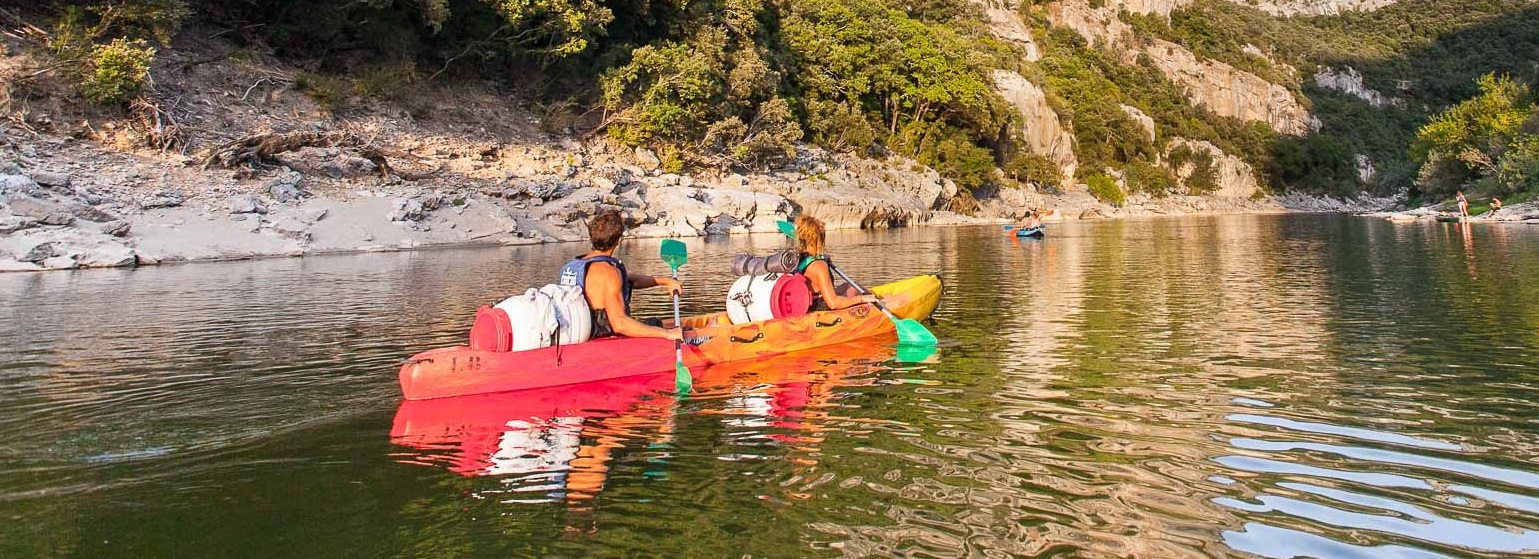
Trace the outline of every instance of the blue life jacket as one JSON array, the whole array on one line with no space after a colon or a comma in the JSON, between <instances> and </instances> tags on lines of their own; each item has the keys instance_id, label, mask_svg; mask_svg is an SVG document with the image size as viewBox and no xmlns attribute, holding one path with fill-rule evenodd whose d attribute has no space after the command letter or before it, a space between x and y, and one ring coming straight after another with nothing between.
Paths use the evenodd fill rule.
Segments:
<instances>
[{"instance_id":1,"label":"blue life jacket","mask_svg":"<svg viewBox=\"0 0 1539 559\"><path fill-rule=\"evenodd\" d=\"M557 281L558 285L580 287L586 296L586 276L589 265L596 262L603 262L615 266L618 270L622 279L622 296L625 306L625 314L630 315L630 305L632 293L632 286L625 266L620 260L613 257L600 255L587 258L578 257L569 262L562 267Z\"/></svg>"}]
</instances>

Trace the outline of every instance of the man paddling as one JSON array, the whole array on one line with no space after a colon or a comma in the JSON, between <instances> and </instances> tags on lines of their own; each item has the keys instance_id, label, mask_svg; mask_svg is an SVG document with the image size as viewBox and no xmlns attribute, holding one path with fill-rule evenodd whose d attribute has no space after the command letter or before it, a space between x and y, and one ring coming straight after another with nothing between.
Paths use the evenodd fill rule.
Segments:
<instances>
[{"instance_id":1,"label":"man paddling","mask_svg":"<svg viewBox=\"0 0 1539 559\"><path fill-rule=\"evenodd\" d=\"M617 210L607 210L595 215L588 224L592 250L562 266L558 281L560 285L581 287L593 316L593 338L615 336L646 338L684 339L680 328L665 328L661 319L637 320L630 315L630 303L632 290L663 286L672 293L682 292L681 284L672 278L626 272L624 264L613 256L625 229L622 217Z\"/></svg>"}]
</instances>

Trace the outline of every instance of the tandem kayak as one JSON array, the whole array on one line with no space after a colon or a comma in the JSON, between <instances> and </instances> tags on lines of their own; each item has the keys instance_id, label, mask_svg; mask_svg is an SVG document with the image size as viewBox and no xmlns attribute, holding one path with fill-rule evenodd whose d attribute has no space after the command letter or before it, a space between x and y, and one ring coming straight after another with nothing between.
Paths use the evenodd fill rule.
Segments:
<instances>
[{"instance_id":1,"label":"tandem kayak","mask_svg":"<svg viewBox=\"0 0 1539 559\"><path fill-rule=\"evenodd\" d=\"M1035 227L1033 228L1024 228L1015 230L1015 235L1019 238L1045 238L1045 227Z\"/></svg>"},{"instance_id":2,"label":"tandem kayak","mask_svg":"<svg viewBox=\"0 0 1539 559\"><path fill-rule=\"evenodd\" d=\"M588 384L424 400L405 400L397 408L390 435L391 441L407 450L393 455L405 463L442 466L463 476L499 475L569 471L560 490L570 495L593 494L602 489L608 467L604 458L619 440L605 434L624 433L624 439L646 444L667 442L680 400L655 397L676 388L672 370ZM736 416L761 416L783 430L820 429L816 421L807 421L806 412L824 407L835 395L835 390L851 383L845 378L861 375L869 364L893 358L892 338L877 336L832 348L782 355L767 359L714 365L696 373L696 388L714 396L734 396L710 398ZM784 433L770 436L778 438L794 436ZM595 460L573 460L581 455Z\"/></svg>"},{"instance_id":3,"label":"tandem kayak","mask_svg":"<svg viewBox=\"0 0 1539 559\"><path fill-rule=\"evenodd\" d=\"M576 344L513 352L479 350L464 346L435 349L412 356L400 369L399 378L403 395L408 401L529 389L591 382L673 370L674 362L673 341L663 339L607 338ZM695 345L684 345L684 363L692 370L716 364L755 359L838 344L894 332L894 326L875 306L864 304L840 310L812 312L805 315L733 325L725 312L683 318L683 324L708 341ZM943 286L937 275L923 275L872 288L897 317L919 320L927 318L937 307Z\"/></svg>"}]
</instances>

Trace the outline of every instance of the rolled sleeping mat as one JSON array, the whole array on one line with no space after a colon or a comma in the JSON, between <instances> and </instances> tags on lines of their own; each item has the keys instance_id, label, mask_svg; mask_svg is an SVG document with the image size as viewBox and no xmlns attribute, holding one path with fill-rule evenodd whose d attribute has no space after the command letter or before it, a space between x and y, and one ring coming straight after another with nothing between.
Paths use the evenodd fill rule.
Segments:
<instances>
[{"instance_id":1,"label":"rolled sleeping mat","mask_svg":"<svg viewBox=\"0 0 1539 559\"><path fill-rule=\"evenodd\" d=\"M781 274L794 272L800 262L799 254L794 250L784 250L764 256L756 256L746 253L736 255L733 260L732 268L734 275L742 276L753 275L762 275L772 273Z\"/></svg>"}]
</instances>

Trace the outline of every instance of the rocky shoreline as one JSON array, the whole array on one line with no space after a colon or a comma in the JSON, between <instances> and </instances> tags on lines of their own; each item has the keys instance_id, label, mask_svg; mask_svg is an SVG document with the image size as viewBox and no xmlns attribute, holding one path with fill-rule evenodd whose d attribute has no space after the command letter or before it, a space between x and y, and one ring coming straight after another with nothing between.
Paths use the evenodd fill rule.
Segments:
<instances>
[{"instance_id":1,"label":"rocky shoreline","mask_svg":"<svg viewBox=\"0 0 1539 559\"><path fill-rule=\"evenodd\" d=\"M664 172L662 160L647 150L621 150L606 142L504 145L425 141L411 149L410 164L432 170L428 177L406 178L402 161L373 162L355 149L307 147L278 155L278 164L257 171L205 168L184 157L115 152L90 141L5 129L0 140L0 271L29 271L147 265L163 263L472 245L514 245L584 240L583 222L597 210L615 208L626 214L633 237L678 237L775 232L774 222L803 211L817 216L836 229L991 223L1017 218L1032 207L1054 208L1057 219L1095 219L1139 216L1302 211L1358 211L1388 207L1393 199L1337 200L1294 195L1258 199L1192 196L1132 197L1120 208L1102 204L1084 192L1050 194L1011 188L974 200L959 197L956 186L930 169L898 158L880 161L808 150L792 166L760 174L691 175ZM969 216L949 211L965 200L971 204Z\"/></svg>"},{"instance_id":2,"label":"rocky shoreline","mask_svg":"<svg viewBox=\"0 0 1539 559\"><path fill-rule=\"evenodd\" d=\"M1533 201L1508 205L1500 210L1492 212L1490 211L1468 217L1464 222L1513 223L1521 223L1539 225L1539 201ZM1458 215L1444 204L1435 204L1401 211L1381 211L1364 213L1363 215L1387 219L1392 221L1403 222L1435 220L1453 220Z\"/></svg>"},{"instance_id":3,"label":"rocky shoreline","mask_svg":"<svg viewBox=\"0 0 1539 559\"><path fill-rule=\"evenodd\" d=\"M1008 188L977 201L969 216L950 212L958 189L931 169L898 159L885 162L807 151L792 168L750 175L694 176L665 172L655 153L617 149L604 143L552 145L491 146L493 152L426 148L414 163L440 169L433 179L408 180L345 148L305 148L279 156L280 164L250 177L223 169L202 169L185 159L133 156L67 137L26 137L9 130L0 162L0 271L34 271L315 254L350 253L463 245L520 245L584 240L583 222L598 209L615 208L626 214L633 237L691 237L774 232L774 222L797 213L811 213L838 229L996 222L1019 217L1029 208L1055 208L1058 219L1113 219L1117 217L1292 211L1355 211L1394 200L1336 200L1291 196L1255 200L1189 196L1134 197L1122 206L1103 205L1084 192L1046 193Z\"/></svg>"}]
</instances>

